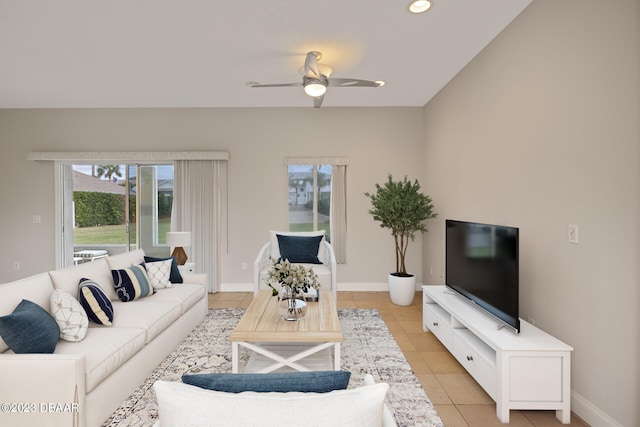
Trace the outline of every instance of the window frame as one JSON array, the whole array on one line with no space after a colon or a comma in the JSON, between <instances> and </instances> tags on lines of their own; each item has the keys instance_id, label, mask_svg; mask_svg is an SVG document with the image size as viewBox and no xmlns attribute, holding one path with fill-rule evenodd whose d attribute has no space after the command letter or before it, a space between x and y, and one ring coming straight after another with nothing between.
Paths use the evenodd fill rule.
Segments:
<instances>
[{"instance_id":1,"label":"window frame","mask_svg":"<svg viewBox=\"0 0 640 427\"><path fill-rule=\"evenodd\" d=\"M331 181L331 204L334 205L334 175L336 166L343 166L347 167L349 163L348 159L343 157L288 157L284 159L287 197L287 202L289 205L289 166L296 165L302 165L313 166L314 188L314 193L317 188L317 174L320 166L332 166ZM335 224L333 216L334 206L331 207L329 218L329 238L333 240L332 245L336 250L336 244L339 248L340 258L337 263L346 263L346 207L342 202L342 213L343 219L338 221L342 224L341 229L344 229L336 239L333 232ZM313 216L314 214L313 227L317 231L318 223L317 219L319 194L314 194ZM287 224L290 229L289 209L287 207ZM342 183L344 186L342 191L346 193L346 182L344 179ZM337 216L342 216L339 212Z\"/></svg>"}]
</instances>

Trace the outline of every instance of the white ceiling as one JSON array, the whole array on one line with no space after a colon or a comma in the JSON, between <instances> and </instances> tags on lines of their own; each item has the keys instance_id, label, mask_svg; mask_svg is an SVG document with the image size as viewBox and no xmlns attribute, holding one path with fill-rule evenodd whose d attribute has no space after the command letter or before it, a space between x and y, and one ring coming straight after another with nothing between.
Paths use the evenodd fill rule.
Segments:
<instances>
[{"instance_id":1,"label":"white ceiling","mask_svg":"<svg viewBox=\"0 0 640 427\"><path fill-rule=\"evenodd\" d=\"M423 106L533 0L434 0L431 11L421 15L411 15L407 10L408 0L174 0L0 0L0 108L169 107L313 107L312 99L304 95L301 87L271 88L248 88L246 82L281 83L302 81L299 71L309 50L320 50L323 54L322 62L334 68L332 76L387 81L381 88L329 87L322 108L338 106Z\"/></svg>"}]
</instances>

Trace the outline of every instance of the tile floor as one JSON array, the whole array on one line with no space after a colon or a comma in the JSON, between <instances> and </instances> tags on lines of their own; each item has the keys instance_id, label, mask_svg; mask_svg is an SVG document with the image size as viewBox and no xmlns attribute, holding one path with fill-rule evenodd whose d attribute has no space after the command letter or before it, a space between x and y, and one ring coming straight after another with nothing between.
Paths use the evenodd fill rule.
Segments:
<instances>
[{"instance_id":1,"label":"tile floor","mask_svg":"<svg viewBox=\"0 0 640 427\"><path fill-rule=\"evenodd\" d=\"M422 329L422 294L417 292L413 306L403 307L392 304L389 298L388 292L338 292L337 304L338 308L365 308L378 310L441 417L447 427L478 427L505 426L495 417L495 403L431 333L425 333ZM563 426L556 418L554 411L511 411L509 427L536 427ZM224 292L209 295L209 308L246 308L254 296L249 292ZM572 414L570 426L587 426L576 415Z\"/></svg>"}]
</instances>

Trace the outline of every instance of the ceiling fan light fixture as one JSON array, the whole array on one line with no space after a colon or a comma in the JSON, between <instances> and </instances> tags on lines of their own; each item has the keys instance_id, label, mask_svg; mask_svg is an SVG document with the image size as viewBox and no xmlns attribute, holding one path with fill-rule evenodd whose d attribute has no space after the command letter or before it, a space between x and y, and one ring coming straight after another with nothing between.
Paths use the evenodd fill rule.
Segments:
<instances>
[{"instance_id":1,"label":"ceiling fan light fixture","mask_svg":"<svg viewBox=\"0 0 640 427\"><path fill-rule=\"evenodd\" d=\"M423 13L427 11L431 8L431 1L427 0L413 0L409 5L409 11L414 14L418 14Z\"/></svg>"},{"instance_id":2,"label":"ceiling fan light fixture","mask_svg":"<svg viewBox=\"0 0 640 427\"><path fill-rule=\"evenodd\" d=\"M304 91L308 95L312 97L318 97L324 95L327 89L328 81L327 77L321 78L314 78L305 76L303 80Z\"/></svg>"}]
</instances>

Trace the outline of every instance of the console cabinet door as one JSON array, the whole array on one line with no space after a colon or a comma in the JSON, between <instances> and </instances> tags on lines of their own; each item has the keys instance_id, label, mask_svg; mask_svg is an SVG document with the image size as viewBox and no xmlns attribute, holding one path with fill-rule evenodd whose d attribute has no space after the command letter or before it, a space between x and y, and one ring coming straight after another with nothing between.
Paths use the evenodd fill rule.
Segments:
<instances>
[{"instance_id":1,"label":"console cabinet door","mask_svg":"<svg viewBox=\"0 0 640 427\"><path fill-rule=\"evenodd\" d=\"M437 304L424 304L424 313L425 325L448 349L452 349L453 341L451 322L451 316Z\"/></svg>"}]
</instances>

